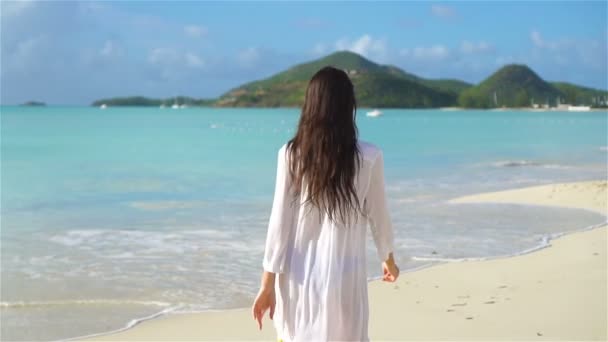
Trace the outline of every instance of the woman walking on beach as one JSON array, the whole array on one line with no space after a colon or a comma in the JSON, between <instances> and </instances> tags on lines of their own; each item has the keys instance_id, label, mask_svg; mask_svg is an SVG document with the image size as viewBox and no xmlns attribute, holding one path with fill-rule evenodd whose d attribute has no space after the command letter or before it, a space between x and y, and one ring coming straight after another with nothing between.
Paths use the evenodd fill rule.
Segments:
<instances>
[{"instance_id":1,"label":"woman walking on beach","mask_svg":"<svg viewBox=\"0 0 608 342\"><path fill-rule=\"evenodd\" d=\"M399 276L399 270L393 259L393 232L385 195L382 151L373 145L359 140L355 119L356 104L353 85L344 71L327 66L315 74L308 85L297 132L293 138L279 149L274 200L267 235L261 286L252 308L254 318L262 329L262 318L267 310L275 326L278 338L283 341L368 341L368 303L366 261L366 230L369 223L383 270L383 280L393 282Z\"/></svg>"}]
</instances>

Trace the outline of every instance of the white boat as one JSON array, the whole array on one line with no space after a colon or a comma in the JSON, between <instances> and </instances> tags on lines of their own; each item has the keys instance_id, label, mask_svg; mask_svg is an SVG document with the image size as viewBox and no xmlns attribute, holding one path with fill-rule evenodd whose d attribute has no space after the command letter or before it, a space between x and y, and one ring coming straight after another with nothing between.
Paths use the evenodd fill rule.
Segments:
<instances>
[{"instance_id":1,"label":"white boat","mask_svg":"<svg viewBox=\"0 0 608 342\"><path fill-rule=\"evenodd\" d=\"M180 107L180 105L178 103L177 96L174 101L174 104L170 107L173 109L179 109Z\"/></svg>"},{"instance_id":2,"label":"white boat","mask_svg":"<svg viewBox=\"0 0 608 342\"><path fill-rule=\"evenodd\" d=\"M189 107L185 104L183 104L178 107L182 109L184 108L188 108Z\"/></svg>"},{"instance_id":3,"label":"white boat","mask_svg":"<svg viewBox=\"0 0 608 342\"><path fill-rule=\"evenodd\" d=\"M105 103L100 105L100 109L106 109L107 107L107 106Z\"/></svg>"},{"instance_id":4,"label":"white boat","mask_svg":"<svg viewBox=\"0 0 608 342\"><path fill-rule=\"evenodd\" d=\"M576 111L578 112L583 111L590 111L591 107L589 106L569 106L568 109L568 111Z\"/></svg>"},{"instance_id":5,"label":"white boat","mask_svg":"<svg viewBox=\"0 0 608 342\"><path fill-rule=\"evenodd\" d=\"M377 117L382 115L382 112L380 110L376 109L375 109L371 111L366 114L369 117Z\"/></svg>"}]
</instances>

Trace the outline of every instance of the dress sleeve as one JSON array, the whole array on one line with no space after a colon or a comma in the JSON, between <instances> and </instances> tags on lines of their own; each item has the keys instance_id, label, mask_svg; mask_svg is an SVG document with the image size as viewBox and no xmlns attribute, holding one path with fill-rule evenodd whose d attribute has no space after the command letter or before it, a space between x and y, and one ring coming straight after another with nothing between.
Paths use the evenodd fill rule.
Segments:
<instances>
[{"instance_id":1,"label":"dress sleeve","mask_svg":"<svg viewBox=\"0 0 608 342\"><path fill-rule=\"evenodd\" d=\"M292 229L294 222L294 204L291 187L291 181L286 161L287 157L285 144L278 152L275 192L268 228L263 263L263 270L273 273L281 273L285 271L286 256Z\"/></svg>"},{"instance_id":2,"label":"dress sleeve","mask_svg":"<svg viewBox=\"0 0 608 342\"><path fill-rule=\"evenodd\" d=\"M394 249L394 237L392 224L387 204L385 192L383 153L380 151L374 162L371 172L369 189L365 201L370 227L377 250L378 256L382 261L387 260L389 255Z\"/></svg>"}]
</instances>

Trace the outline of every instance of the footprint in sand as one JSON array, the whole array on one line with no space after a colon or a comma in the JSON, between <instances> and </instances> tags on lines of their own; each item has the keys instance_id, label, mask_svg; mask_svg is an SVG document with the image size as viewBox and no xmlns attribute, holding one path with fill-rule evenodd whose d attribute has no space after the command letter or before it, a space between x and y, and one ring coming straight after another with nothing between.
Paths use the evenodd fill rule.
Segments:
<instances>
[{"instance_id":1,"label":"footprint in sand","mask_svg":"<svg viewBox=\"0 0 608 342\"><path fill-rule=\"evenodd\" d=\"M471 320L475 317L466 317L467 320Z\"/></svg>"},{"instance_id":2,"label":"footprint in sand","mask_svg":"<svg viewBox=\"0 0 608 342\"><path fill-rule=\"evenodd\" d=\"M503 289L501 288L506 288L509 286L505 285L504 285L497 287Z\"/></svg>"},{"instance_id":3,"label":"footprint in sand","mask_svg":"<svg viewBox=\"0 0 608 342\"><path fill-rule=\"evenodd\" d=\"M494 301L488 301L484 302L484 304L493 304L496 302Z\"/></svg>"},{"instance_id":4,"label":"footprint in sand","mask_svg":"<svg viewBox=\"0 0 608 342\"><path fill-rule=\"evenodd\" d=\"M455 304L451 304L451 306L465 306L468 304L466 303L453 303Z\"/></svg>"},{"instance_id":5,"label":"footprint in sand","mask_svg":"<svg viewBox=\"0 0 608 342\"><path fill-rule=\"evenodd\" d=\"M456 310L452 309L448 309L445 311L449 312L453 312Z\"/></svg>"}]
</instances>

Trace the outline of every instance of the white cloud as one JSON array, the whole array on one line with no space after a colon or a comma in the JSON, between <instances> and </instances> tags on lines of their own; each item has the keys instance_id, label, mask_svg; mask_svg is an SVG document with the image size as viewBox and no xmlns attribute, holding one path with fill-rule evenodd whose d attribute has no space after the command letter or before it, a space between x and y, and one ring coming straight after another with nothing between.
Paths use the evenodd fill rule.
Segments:
<instances>
[{"instance_id":1,"label":"white cloud","mask_svg":"<svg viewBox=\"0 0 608 342\"><path fill-rule=\"evenodd\" d=\"M485 42L481 41L477 43L465 40L461 43L460 48L460 52L464 54L479 54L494 53L495 49L493 45Z\"/></svg>"},{"instance_id":2,"label":"white cloud","mask_svg":"<svg viewBox=\"0 0 608 342\"><path fill-rule=\"evenodd\" d=\"M23 72L29 69L40 67L37 56L43 55L46 50L53 47L48 37L43 35L28 38L19 42L9 56L3 62L3 67L9 66L17 69Z\"/></svg>"},{"instance_id":3,"label":"white cloud","mask_svg":"<svg viewBox=\"0 0 608 342\"><path fill-rule=\"evenodd\" d=\"M319 43L315 45L312 50L312 54L318 56L326 54L328 52L328 48L325 44L321 43Z\"/></svg>"},{"instance_id":4,"label":"white cloud","mask_svg":"<svg viewBox=\"0 0 608 342\"><path fill-rule=\"evenodd\" d=\"M450 51L445 45L437 44L432 46L426 47L422 46L416 47L410 49L406 48L401 50L400 54L405 57L422 60L427 60L434 61L443 60L450 56Z\"/></svg>"},{"instance_id":5,"label":"white cloud","mask_svg":"<svg viewBox=\"0 0 608 342\"><path fill-rule=\"evenodd\" d=\"M539 31L533 30L530 34L530 38L534 46L538 48L557 49L561 47L563 47L569 44L569 42L565 40L552 42L551 41L547 41L544 39Z\"/></svg>"},{"instance_id":6,"label":"white cloud","mask_svg":"<svg viewBox=\"0 0 608 342\"><path fill-rule=\"evenodd\" d=\"M239 64L243 67L251 67L256 64L255 63L259 61L261 54L258 48L256 47L250 47L248 48L240 51L237 56L237 60Z\"/></svg>"},{"instance_id":7,"label":"white cloud","mask_svg":"<svg viewBox=\"0 0 608 342\"><path fill-rule=\"evenodd\" d=\"M544 45L543 39L542 38L540 32L533 30L530 35L530 37L534 45L538 47L543 47Z\"/></svg>"},{"instance_id":8,"label":"white cloud","mask_svg":"<svg viewBox=\"0 0 608 342\"><path fill-rule=\"evenodd\" d=\"M190 52L185 54L185 58L188 66L196 68L202 68L204 65L204 61L197 55L193 53Z\"/></svg>"},{"instance_id":9,"label":"white cloud","mask_svg":"<svg viewBox=\"0 0 608 342\"><path fill-rule=\"evenodd\" d=\"M512 64L517 62L517 59L513 56L500 56L495 59L495 65L501 67L499 66L503 66L507 64Z\"/></svg>"},{"instance_id":10,"label":"white cloud","mask_svg":"<svg viewBox=\"0 0 608 342\"><path fill-rule=\"evenodd\" d=\"M551 61L560 67L569 66L593 69L597 72L606 74L608 67L608 48L606 40L596 40L583 38L575 39L564 37L553 40L548 40L543 37L540 32L536 30L532 30L530 34L530 39L534 47L531 56L533 61L542 62Z\"/></svg>"},{"instance_id":11,"label":"white cloud","mask_svg":"<svg viewBox=\"0 0 608 342\"><path fill-rule=\"evenodd\" d=\"M381 61L385 60L387 55L387 44L385 39L374 39L370 34L365 34L357 39L353 41L346 39L342 39L338 40L335 44L335 50L346 50L354 52L366 57L375 59Z\"/></svg>"},{"instance_id":12,"label":"white cloud","mask_svg":"<svg viewBox=\"0 0 608 342\"><path fill-rule=\"evenodd\" d=\"M203 71L205 66L204 60L198 55L196 53L190 52L183 53L175 49L167 48L156 48L151 50L148 56L148 61L154 68L156 75L160 76L160 79L164 81L171 81L182 80L192 75L193 71Z\"/></svg>"},{"instance_id":13,"label":"white cloud","mask_svg":"<svg viewBox=\"0 0 608 342\"><path fill-rule=\"evenodd\" d=\"M124 49L118 44L114 41L110 40L107 40L104 44L100 52L101 55L107 57L115 57L122 56L124 53Z\"/></svg>"},{"instance_id":14,"label":"white cloud","mask_svg":"<svg viewBox=\"0 0 608 342\"><path fill-rule=\"evenodd\" d=\"M19 15L36 4L34 1L2 1L0 4L1 11L0 12L2 17L16 16Z\"/></svg>"},{"instance_id":15,"label":"white cloud","mask_svg":"<svg viewBox=\"0 0 608 342\"><path fill-rule=\"evenodd\" d=\"M431 12L434 16L442 18L451 18L456 16L456 11L451 7L443 5L432 5L431 8Z\"/></svg>"},{"instance_id":16,"label":"white cloud","mask_svg":"<svg viewBox=\"0 0 608 342\"><path fill-rule=\"evenodd\" d=\"M530 34L530 38L534 46L538 48L545 49L554 49L552 50L558 49L569 48L576 45L574 41L567 39L563 39L555 41L548 41L544 39L539 31L533 30Z\"/></svg>"},{"instance_id":17,"label":"white cloud","mask_svg":"<svg viewBox=\"0 0 608 342\"><path fill-rule=\"evenodd\" d=\"M184 33L188 36L195 38L199 38L206 35L208 33L208 29L205 27L198 25L189 25L184 27Z\"/></svg>"},{"instance_id":18,"label":"white cloud","mask_svg":"<svg viewBox=\"0 0 608 342\"><path fill-rule=\"evenodd\" d=\"M156 48L151 50L148 56L148 62L153 65L162 66L181 67L185 65L189 67L200 68L205 65L204 60L198 55L192 52L182 53L174 49L166 48Z\"/></svg>"},{"instance_id":19,"label":"white cloud","mask_svg":"<svg viewBox=\"0 0 608 342\"><path fill-rule=\"evenodd\" d=\"M151 50L148 56L148 62L155 65L168 64L172 64L179 60L178 54L175 50L167 48L156 48Z\"/></svg>"}]
</instances>

